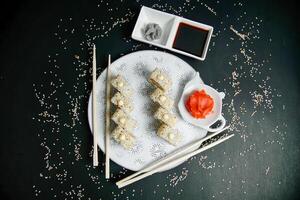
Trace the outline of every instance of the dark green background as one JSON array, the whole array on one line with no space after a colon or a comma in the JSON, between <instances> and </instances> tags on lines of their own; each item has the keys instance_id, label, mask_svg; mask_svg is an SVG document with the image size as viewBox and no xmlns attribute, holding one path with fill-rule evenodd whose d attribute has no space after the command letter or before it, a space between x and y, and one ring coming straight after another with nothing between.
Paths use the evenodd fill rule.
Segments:
<instances>
[{"instance_id":1,"label":"dark green background","mask_svg":"<svg viewBox=\"0 0 300 200\"><path fill-rule=\"evenodd\" d=\"M1 6L0 56L1 60L0 69L1 140L0 159L0 194L2 199L56 199L80 198L73 194L68 196L64 193L81 184L84 189L82 199L127 199L213 199L298 199L300 174L299 143L299 74L299 33L298 8L293 1L255 1L243 2L243 7L232 7L234 1L206 1L205 3L217 11L216 17L204 5L194 1L114 1L109 3L110 7L119 7L119 12L109 12L105 2L97 1L25 1ZM177 8L186 4L193 4L196 9L181 12L184 17L209 24L215 27L215 32L236 24L236 18L246 10L247 15L243 18L244 22L252 21L256 16L263 20L260 30L262 39L255 41L253 48L257 49L256 59L260 61L268 57L269 62L261 71L261 75L255 78L260 81L270 75L270 85L273 91L273 109L257 108L257 113L251 118L240 115L245 125L241 130L231 130L237 136L203 155L209 156L206 162L216 162L225 168L216 167L210 170L199 167L199 156L188 162L170 171L155 175L123 190L118 190L114 184L115 180L105 181L103 175L103 168L87 170L86 166L91 165L91 158L87 156L91 149L91 139L86 117L87 91L80 83L77 92L72 89L76 82L77 73L74 69L74 55L80 55L80 59L90 64L87 45L80 46L80 42L87 40L86 29L80 28L86 19L94 18L96 23L102 20L113 23L110 17L124 16L129 8L134 15L125 25L115 27L108 37L92 40L98 48L99 73L102 69L107 53L111 53L113 60L133 50L133 45L141 44L131 40L127 43L123 41L129 38L141 5L153 6L155 4ZM228 63L239 48L240 40L230 31L223 31L221 35L212 39L215 43L204 62L194 60L187 57L179 56L198 70L206 83L214 86L220 90L225 90L229 95L225 101L228 106L232 97L237 108L244 102L246 110L254 110L247 90L258 86L246 78L241 81L242 92L238 98L234 98L231 86L225 83L231 75L232 70ZM62 109L60 116L62 121L70 121L70 117L67 113L68 107L65 91L72 91L72 96L85 95L80 100L80 123L73 130L62 126L59 134L55 135L51 131L52 126L33 120L42 110L35 94L33 84L37 84L37 90L45 94L51 91L50 81L58 81L51 75L43 75L44 71L52 70L48 55L60 54L54 58L61 67L57 72L65 83L63 89L58 91L57 97ZM65 147L67 152L73 152L68 143L74 144L74 132L81 142L80 152L83 158L76 162L74 156L61 153L64 163L59 169L48 172L45 168L44 156L46 151L40 144L45 137L49 145L58 138L57 149L51 145L52 156L51 161L58 163L55 153L60 151L60 147ZM189 169L189 175L175 187L169 186L170 174L179 173ZM69 172L65 181L61 184L54 175L64 168ZM65 38L69 38L66 51L54 35L55 31ZM74 35L57 31L58 23L61 27L76 30ZM242 158L239 154L251 145L255 143L255 149ZM285 133L282 146L275 144L281 138L281 134L271 132L278 125L279 133ZM88 174L99 175L99 184L93 183ZM112 163L112 171L118 178L118 172L123 169ZM241 137L241 132L251 134L245 143ZM230 123L232 117L231 113L224 109L224 113ZM143 44L136 49L156 49ZM87 89L92 87L87 76L85 80L79 80L87 83ZM88 34L96 36L102 32L93 30ZM240 59L235 65L247 67ZM266 141L275 140L274 145L267 145ZM226 47L230 37L236 39ZM267 176L265 170L269 165L270 170ZM46 87L40 87L44 82ZM48 175L53 178L45 179ZM44 129L42 136L38 137ZM272 52L272 57L267 56ZM176 12L166 9L172 13Z\"/></svg>"}]
</instances>

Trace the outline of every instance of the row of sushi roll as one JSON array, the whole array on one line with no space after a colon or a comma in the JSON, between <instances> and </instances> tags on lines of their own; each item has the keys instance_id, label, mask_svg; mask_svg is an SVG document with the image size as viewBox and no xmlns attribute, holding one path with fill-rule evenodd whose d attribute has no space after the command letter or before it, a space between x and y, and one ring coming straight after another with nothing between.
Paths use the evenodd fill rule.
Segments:
<instances>
[{"instance_id":1,"label":"row of sushi roll","mask_svg":"<svg viewBox=\"0 0 300 200\"><path fill-rule=\"evenodd\" d=\"M152 94L151 93L150 97L153 101L159 105L159 107L156 111L153 117L161 122L159 129L158 127L157 135L173 145L175 145L179 143L181 139L181 135L174 127L177 121L177 119L175 115L171 112L171 110L174 104L174 101L167 94L172 85L172 81L168 75L164 72L156 68L150 75L149 79L148 81L156 88Z\"/></svg>"},{"instance_id":2,"label":"row of sushi roll","mask_svg":"<svg viewBox=\"0 0 300 200\"><path fill-rule=\"evenodd\" d=\"M134 146L135 140L135 138L132 132L137 126L137 122L133 119L130 116L130 114L133 110L133 105L131 99L133 93L132 89L128 83L122 76L118 75L113 79L112 79L111 83L113 87L117 91L111 99L112 104L116 105L116 109L111 118L117 126L116 127L112 132L112 136L115 141L120 144L126 149L130 149Z\"/></svg>"}]
</instances>

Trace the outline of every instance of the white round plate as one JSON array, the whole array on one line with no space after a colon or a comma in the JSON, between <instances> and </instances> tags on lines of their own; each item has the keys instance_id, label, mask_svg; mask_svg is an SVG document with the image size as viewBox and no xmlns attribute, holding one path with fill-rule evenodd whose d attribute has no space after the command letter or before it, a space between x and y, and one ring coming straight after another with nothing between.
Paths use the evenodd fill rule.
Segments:
<instances>
[{"instance_id":1,"label":"white round plate","mask_svg":"<svg viewBox=\"0 0 300 200\"><path fill-rule=\"evenodd\" d=\"M110 67L112 76L113 77L119 74L123 76L130 84L134 91L132 99L134 105L134 109L130 116L138 122L138 128L133 131L133 134L136 138L136 145L130 150L126 150L112 139L110 141L110 156L111 160L123 167L133 171L137 171L156 160L198 139L202 138L207 134L206 130L192 125L183 120L180 115L177 107L174 107L172 111L178 119L176 127L182 134L182 140L177 146L173 146L156 135L157 126L159 123L153 118L153 110L156 106L148 96L154 89L147 80L151 72L156 68L158 68L166 72L172 80L173 84L169 92L169 96L175 100L174 105L177 105L181 96L185 84L193 77L195 70L188 64L176 56L161 51L145 50L128 54L118 59L112 63ZM97 79L97 87L96 96L98 108L96 112L98 124L98 145L104 153L105 147L104 140L105 126L105 101L106 79L106 68ZM91 97L90 95L88 107L88 118L90 127L92 131L92 122ZM165 170L176 166L168 166Z\"/></svg>"}]
</instances>

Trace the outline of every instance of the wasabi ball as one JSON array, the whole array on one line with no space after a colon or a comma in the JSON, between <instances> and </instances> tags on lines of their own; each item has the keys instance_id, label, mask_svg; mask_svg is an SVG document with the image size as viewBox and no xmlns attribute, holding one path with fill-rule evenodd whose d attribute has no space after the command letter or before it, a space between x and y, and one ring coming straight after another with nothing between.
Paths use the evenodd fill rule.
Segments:
<instances>
[{"instance_id":1,"label":"wasabi ball","mask_svg":"<svg viewBox=\"0 0 300 200\"><path fill-rule=\"evenodd\" d=\"M162 30L160 26L158 24L154 23L151 23L147 24L143 32L144 36L146 40L151 41L155 40L160 39L160 38L162 34Z\"/></svg>"}]
</instances>

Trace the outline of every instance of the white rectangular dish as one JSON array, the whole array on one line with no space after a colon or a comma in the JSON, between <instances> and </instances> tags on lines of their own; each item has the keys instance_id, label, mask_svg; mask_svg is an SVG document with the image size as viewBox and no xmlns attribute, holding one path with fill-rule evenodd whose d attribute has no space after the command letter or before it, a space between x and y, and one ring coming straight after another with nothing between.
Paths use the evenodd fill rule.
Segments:
<instances>
[{"instance_id":1,"label":"white rectangular dish","mask_svg":"<svg viewBox=\"0 0 300 200\"><path fill-rule=\"evenodd\" d=\"M205 59L213 30L213 27L208 25L197 22L181 17L171 14L160 11L144 6L143 5L140 12L133 31L131 37L136 40L143 42L179 53L202 61ZM206 31L207 33L203 48L201 55L192 54L187 51L182 50L174 48L175 41L176 35L179 29L179 25L183 23L197 29ZM159 39L150 41L146 39L143 35L143 31L148 23L156 23L161 27L162 31L161 37Z\"/></svg>"}]
</instances>

